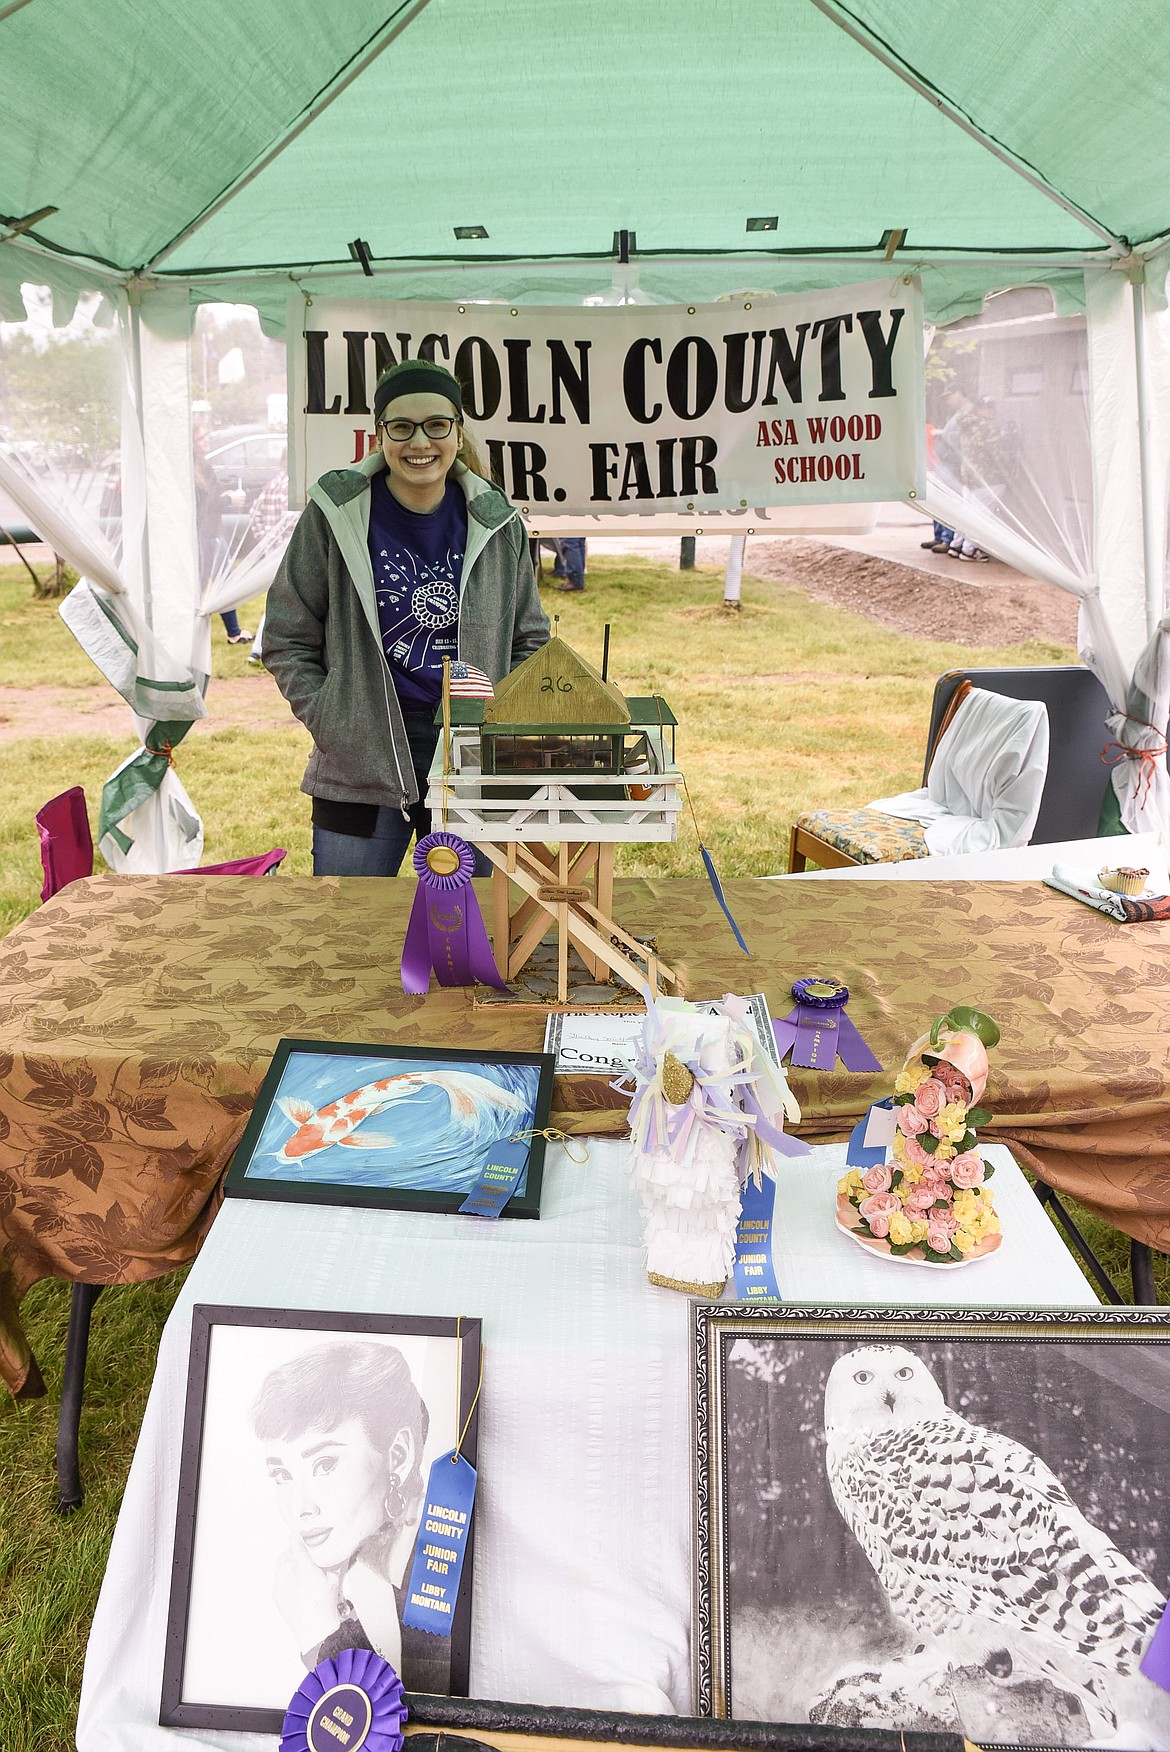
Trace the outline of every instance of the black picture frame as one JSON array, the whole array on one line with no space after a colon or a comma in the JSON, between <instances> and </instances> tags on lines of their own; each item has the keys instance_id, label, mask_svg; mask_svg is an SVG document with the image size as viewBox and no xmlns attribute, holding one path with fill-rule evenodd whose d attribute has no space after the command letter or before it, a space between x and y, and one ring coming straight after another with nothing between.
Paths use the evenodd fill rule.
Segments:
<instances>
[{"instance_id":1,"label":"black picture frame","mask_svg":"<svg viewBox=\"0 0 1170 1752\"><path fill-rule=\"evenodd\" d=\"M231 1561L239 1550L212 1522L230 1490L233 1502L247 1489L250 1470L260 1476L258 1485L233 1513L253 1517L264 1495L257 1441L251 1469L242 1451L238 1462L223 1434L238 1429L245 1445L256 1433L246 1429L241 1382L265 1372L265 1388L274 1371L264 1360L264 1334L307 1335L331 1347L327 1363L333 1369L336 1343L347 1335L380 1347L383 1341L438 1340L451 1347L450 1361L443 1360L438 1393L427 1398L415 1377L434 1366L419 1363L420 1346L406 1363L417 1397L427 1409L430 1445L445 1453L458 1439L460 1455L476 1466L482 1372L481 1325L479 1318L350 1313L196 1304L193 1313L159 1722L164 1726L278 1734L297 1684L312 1670L291 1632L281 1630L279 1655L295 1682L270 1704L193 1696L188 1670L196 1655L205 1673L223 1660L223 1645L198 1650L196 1640L230 1637L221 1627L221 1600L237 1599L236 1615L245 1614L259 1650L264 1623L275 1624L276 1570L243 1574ZM448 1651L437 1650L445 1665L449 1657L448 1689L452 1695L467 1695L470 1657L475 1525L473 1510ZM295 1337L273 1345L277 1369L287 1379L304 1380L304 1358L314 1345L299 1346ZM216 1335L243 1331L261 1335L248 1344L248 1366L241 1375L240 1347L230 1345L216 1358ZM406 1631L431 1659L441 1639ZM216 1418L216 1454L205 1464L209 1415ZM419 1456L422 1493L433 1454L425 1445ZM404 1642L401 1663L404 1682L411 1684L411 1660ZM433 1664L426 1666L426 1689L439 1692ZM459 1432L445 1447L440 1430ZM427 1500L419 1493L419 1515ZM445 1421L436 1423L437 1404Z\"/></svg>"},{"instance_id":2,"label":"black picture frame","mask_svg":"<svg viewBox=\"0 0 1170 1752\"><path fill-rule=\"evenodd\" d=\"M1091 1309L1020 1311L694 1305L692 1322L694 1511L694 1709L699 1717L785 1720L828 1735L861 1727L958 1731L990 1752L1048 1752L1056 1711L1064 1717L1065 1749L1094 1739L1092 1711L1136 1707L1118 1676L1148 1642L1170 1579L1170 1525L1155 1505L1164 1503L1170 1468L1170 1310ZM1098 1645L1110 1674L1086 1690L1103 1670L1052 1628L1077 1623L1079 1571L1064 1568L1066 1548L1071 1566L1096 1551L1131 1648ZM1028 1577L1041 1488L1053 1490L1047 1575L1023 1609L1011 1593L1017 1576ZM944 1654L962 1718L943 1720L935 1672ZM1170 1696L1141 1678L1142 1706L1170 1717ZM969 1650L988 1641L988 1624L1002 1652L972 1664ZM1046 1679L1037 1678L1041 1637L1052 1662Z\"/></svg>"},{"instance_id":3,"label":"black picture frame","mask_svg":"<svg viewBox=\"0 0 1170 1752\"><path fill-rule=\"evenodd\" d=\"M385 1075L408 1074L410 1065L429 1064L474 1071L476 1067L534 1067L537 1072L537 1087L531 1121L520 1128L531 1133L527 1165L521 1184L500 1212L503 1217L539 1219L545 1150L543 1132L548 1125L553 1093L553 1057L547 1054L506 1051L483 1051L287 1038L279 1042L224 1181L224 1196L266 1200L457 1214L470 1189L448 1192L426 1187L387 1186L313 1177L311 1158L300 1167L290 1162L280 1175L260 1178L248 1171L273 1123L273 1107L290 1092L285 1086L290 1060L301 1057L353 1059L355 1076L366 1075L357 1067L375 1061L387 1067ZM330 1154L344 1159L350 1152L338 1148Z\"/></svg>"}]
</instances>

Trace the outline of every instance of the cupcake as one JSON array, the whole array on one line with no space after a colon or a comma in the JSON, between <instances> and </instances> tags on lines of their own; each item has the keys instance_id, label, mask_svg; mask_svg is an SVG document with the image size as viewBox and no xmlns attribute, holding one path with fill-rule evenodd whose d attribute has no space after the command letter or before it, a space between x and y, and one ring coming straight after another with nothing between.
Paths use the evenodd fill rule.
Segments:
<instances>
[{"instance_id":1,"label":"cupcake","mask_svg":"<svg viewBox=\"0 0 1170 1752\"><path fill-rule=\"evenodd\" d=\"M1143 892L1149 875L1148 869L1142 868L1121 867L1114 869L1105 868L1099 871L1098 880L1101 886L1109 891L1132 897L1139 895Z\"/></svg>"}]
</instances>

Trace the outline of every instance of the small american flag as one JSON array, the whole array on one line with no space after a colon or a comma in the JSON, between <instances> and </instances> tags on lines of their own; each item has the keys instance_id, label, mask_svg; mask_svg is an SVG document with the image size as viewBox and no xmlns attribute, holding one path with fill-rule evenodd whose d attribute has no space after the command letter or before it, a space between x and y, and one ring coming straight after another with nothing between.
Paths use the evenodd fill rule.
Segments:
<instances>
[{"instance_id":1,"label":"small american flag","mask_svg":"<svg viewBox=\"0 0 1170 1752\"><path fill-rule=\"evenodd\" d=\"M494 688L492 682L484 672L462 660L453 660L450 665L450 692L452 698L490 698L494 696Z\"/></svg>"}]
</instances>

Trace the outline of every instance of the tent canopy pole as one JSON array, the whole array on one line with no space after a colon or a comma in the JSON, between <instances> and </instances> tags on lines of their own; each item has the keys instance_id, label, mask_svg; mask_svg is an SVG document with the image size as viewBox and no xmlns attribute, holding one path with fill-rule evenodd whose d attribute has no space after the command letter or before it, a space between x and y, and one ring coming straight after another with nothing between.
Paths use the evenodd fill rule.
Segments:
<instances>
[{"instance_id":1,"label":"tent canopy pole","mask_svg":"<svg viewBox=\"0 0 1170 1752\"><path fill-rule=\"evenodd\" d=\"M1131 250L1128 242L1116 236L1077 204L1054 188L1036 169L985 132L947 97L862 26L844 13L837 0L812 0L812 4L827 18L995 157L1068 214L1084 224L1106 243L1125 255Z\"/></svg>"},{"instance_id":2,"label":"tent canopy pole","mask_svg":"<svg viewBox=\"0 0 1170 1752\"><path fill-rule=\"evenodd\" d=\"M1134 336L1139 464L1147 635L1152 637L1163 615L1164 601L1164 582L1155 535L1153 512L1154 487L1150 446L1144 294L1144 275L1131 279L1131 289Z\"/></svg>"},{"instance_id":3,"label":"tent canopy pole","mask_svg":"<svg viewBox=\"0 0 1170 1752\"><path fill-rule=\"evenodd\" d=\"M373 63L397 36L401 34L425 8L430 0L410 0L399 7L375 35L364 53L348 64L323 90L316 99L261 157L238 176L190 223L153 256L143 271L149 273L227 204L271 163Z\"/></svg>"}]
</instances>

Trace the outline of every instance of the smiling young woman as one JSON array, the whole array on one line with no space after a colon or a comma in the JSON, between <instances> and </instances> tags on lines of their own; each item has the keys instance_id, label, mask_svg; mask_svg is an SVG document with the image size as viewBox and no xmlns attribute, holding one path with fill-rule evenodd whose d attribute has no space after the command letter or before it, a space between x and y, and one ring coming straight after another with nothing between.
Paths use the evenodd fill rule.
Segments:
<instances>
[{"instance_id":1,"label":"smiling young woman","mask_svg":"<svg viewBox=\"0 0 1170 1752\"><path fill-rule=\"evenodd\" d=\"M314 486L269 594L262 659L315 743L301 788L312 796L315 875L396 875L412 838L431 831L425 800L428 770L439 738L433 718L441 696L443 658L462 658L496 683L548 639L549 627L536 589L525 531L517 512L489 479L463 419L461 389L455 377L436 362L404 361L383 374L375 390L374 409L380 448L357 467L330 472Z\"/></svg>"}]
</instances>

